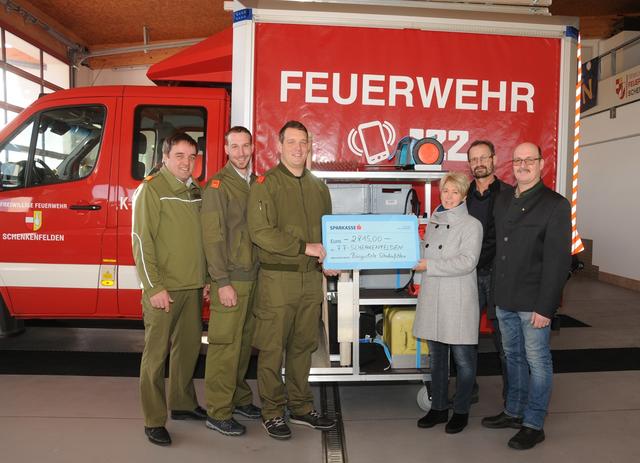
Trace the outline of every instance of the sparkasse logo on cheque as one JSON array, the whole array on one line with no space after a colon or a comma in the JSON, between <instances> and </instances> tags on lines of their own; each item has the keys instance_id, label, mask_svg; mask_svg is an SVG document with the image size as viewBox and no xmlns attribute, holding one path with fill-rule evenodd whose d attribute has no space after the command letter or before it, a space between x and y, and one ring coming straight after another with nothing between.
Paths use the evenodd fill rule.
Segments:
<instances>
[{"instance_id":1,"label":"sparkasse logo on cheque","mask_svg":"<svg viewBox=\"0 0 640 463\"><path fill-rule=\"evenodd\" d=\"M329 229L332 230L362 230L362 225L358 224L354 224L356 225L330 225Z\"/></svg>"}]
</instances>

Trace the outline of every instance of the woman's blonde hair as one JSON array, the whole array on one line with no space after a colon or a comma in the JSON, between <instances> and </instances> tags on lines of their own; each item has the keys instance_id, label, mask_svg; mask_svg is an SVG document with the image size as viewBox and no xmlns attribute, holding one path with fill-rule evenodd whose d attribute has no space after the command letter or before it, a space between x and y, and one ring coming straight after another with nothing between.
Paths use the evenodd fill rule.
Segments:
<instances>
[{"instance_id":1,"label":"woman's blonde hair","mask_svg":"<svg viewBox=\"0 0 640 463\"><path fill-rule=\"evenodd\" d=\"M440 190L442 190L446 183L452 183L456 187L463 198L466 197L468 191L470 186L470 181L468 177L465 173L461 172L448 172L445 176L441 178L439 185Z\"/></svg>"}]
</instances>

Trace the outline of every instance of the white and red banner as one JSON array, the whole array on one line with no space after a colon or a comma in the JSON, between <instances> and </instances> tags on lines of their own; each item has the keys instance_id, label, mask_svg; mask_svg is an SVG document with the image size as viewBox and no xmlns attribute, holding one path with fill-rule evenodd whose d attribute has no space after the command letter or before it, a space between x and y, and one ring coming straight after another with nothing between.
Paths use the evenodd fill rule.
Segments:
<instances>
[{"instance_id":1,"label":"white and red banner","mask_svg":"<svg viewBox=\"0 0 640 463\"><path fill-rule=\"evenodd\" d=\"M277 137L280 127L288 120L295 119L305 124L313 136L313 168L323 170L361 170L366 165L382 165L396 162L388 160L401 137L410 135L416 138L430 136L442 141L446 151L444 168L451 170L468 170L466 154L469 144L476 139L489 139L495 144L498 158L498 176L509 182L513 181L510 159L516 145L525 141L534 142L542 148L545 164L543 175L545 184L555 189L560 62L560 39L429 31L329 26L325 27L260 23L256 25L255 48L255 101L256 169L260 174L277 163Z\"/></svg>"}]
</instances>

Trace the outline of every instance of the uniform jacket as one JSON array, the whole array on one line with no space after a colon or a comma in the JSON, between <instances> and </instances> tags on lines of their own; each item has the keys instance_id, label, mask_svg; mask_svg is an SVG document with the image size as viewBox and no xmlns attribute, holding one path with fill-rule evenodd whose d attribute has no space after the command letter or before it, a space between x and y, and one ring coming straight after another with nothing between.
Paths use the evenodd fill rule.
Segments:
<instances>
[{"instance_id":1,"label":"uniform jacket","mask_svg":"<svg viewBox=\"0 0 640 463\"><path fill-rule=\"evenodd\" d=\"M481 250L482 238L482 226L480 222L468 214L465 202L455 208L434 212L426 229L421 255L427 262L427 269L422 277L413 332L415 337L451 344L477 344L479 323L478 294L476 276L476 268Z\"/></svg>"},{"instance_id":2,"label":"uniform jacket","mask_svg":"<svg viewBox=\"0 0 640 463\"><path fill-rule=\"evenodd\" d=\"M246 218L247 204L249 193L249 183L239 175L231 163L228 163L207 183L202 193L202 208L201 213L203 242L209 277L220 287L229 285L232 280L249 281L256 279L258 264L257 251L251 241ZM255 176L251 175L251 182L255 181Z\"/></svg>"},{"instance_id":3,"label":"uniform jacket","mask_svg":"<svg viewBox=\"0 0 640 463\"><path fill-rule=\"evenodd\" d=\"M481 197L476 188L476 181L472 182L467 197L466 202L469 213L471 215L480 221L483 227L483 237L482 248L477 268L478 271L487 275L490 273L495 254L495 227L493 213L493 209L496 197L502 192L513 193L513 187L503 182L496 177L494 181L489 185L488 190ZM482 207L481 203L487 202L486 207Z\"/></svg>"},{"instance_id":4,"label":"uniform jacket","mask_svg":"<svg viewBox=\"0 0 640 463\"><path fill-rule=\"evenodd\" d=\"M539 183L516 198L514 194L505 194L498 197L494 209L496 229L496 256L493 271L493 299L496 305L505 310L524 311L534 311L546 317L551 318L559 306L563 287L568 277L571 259L571 223L569 202L559 194L549 189L540 181Z\"/></svg>"},{"instance_id":5,"label":"uniform jacket","mask_svg":"<svg viewBox=\"0 0 640 463\"><path fill-rule=\"evenodd\" d=\"M200 217L201 191L195 180L189 186L177 179L163 166L154 176L147 177L133 195L132 208L132 249L138 275L146 294L152 296L163 290L169 291L202 288L204 284L205 272L205 260L203 256Z\"/></svg>"},{"instance_id":6,"label":"uniform jacket","mask_svg":"<svg viewBox=\"0 0 640 463\"><path fill-rule=\"evenodd\" d=\"M251 187L248 206L248 224L252 240L259 248L259 258L262 268L305 272L319 269L317 258L304 255L306 243L318 243L322 242L321 227L321 219L323 215L331 214L331 200L328 188L325 184L306 169L300 177L294 176L281 162L258 179Z\"/></svg>"}]
</instances>

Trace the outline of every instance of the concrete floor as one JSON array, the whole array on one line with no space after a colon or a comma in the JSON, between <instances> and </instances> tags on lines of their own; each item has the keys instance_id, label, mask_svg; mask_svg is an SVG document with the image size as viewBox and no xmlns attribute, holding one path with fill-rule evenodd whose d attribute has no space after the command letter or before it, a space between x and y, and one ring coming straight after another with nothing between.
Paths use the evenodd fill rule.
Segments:
<instances>
[{"instance_id":1,"label":"concrete floor","mask_svg":"<svg viewBox=\"0 0 640 463\"><path fill-rule=\"evenodd\" d=\"M470 425L459 435L446 435L442 425L428 430L417 428L415 422L424 413L417 407L415 397L420 384L359 383L341 385L340 393L348 459L351 463L402 462L564 462L638 462L640 456L640 370L555 374L552 400L545 428L547 440L530 451L520 452L509 449L506 443L515 430L489 430L480 426L481 417L498 413L501 409L500 378L496 376L479 376L480 402L472 407ZM208 429L200 422L168 422L174 443L169 449L150 445L144 436L136 378L27 375L0 375L0 462L155 462L319 462L324 461L320 432L292 425L294 436L290 441L280 442L267 437L258 421L243 420L249 431L242 437L225 437ZM591 328L564 328L552 338L552 349L640 347L640 294L582 278L573 278L567 285L562 312L591 325ZM68 341L89 350L98 350L138 342L135 334L122 332L123 340L99 331L76 332L58 332ZM34 328L21 337L0 341L1 350L19 349L25 343L51 344L51 328ZM196 380L200 398L204 397L202 380ZM482 350L490 350L490 343L483 343Z\"/></svg>"}]
</instances>

